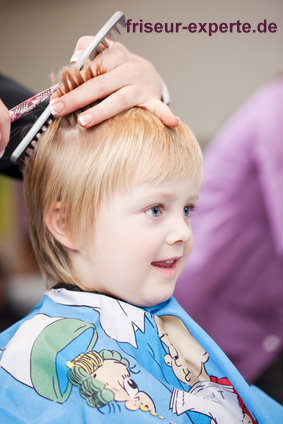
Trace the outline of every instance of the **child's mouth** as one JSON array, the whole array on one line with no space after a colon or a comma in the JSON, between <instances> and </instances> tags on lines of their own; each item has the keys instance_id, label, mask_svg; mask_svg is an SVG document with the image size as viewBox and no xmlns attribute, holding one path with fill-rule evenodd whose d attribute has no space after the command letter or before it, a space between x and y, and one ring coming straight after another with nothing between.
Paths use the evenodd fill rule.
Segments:
<instances>
[{"instance_id":1,"label":"child's mouth","mask_svg":"<svg viewBox=\"0 0 283 424\"><path fill-rule=\"evenodd\" d=\"M171 258L166 260L156 261L152 262L151 265L155 267L157 269L164 274L168 276L175 276L176 266L177 261L181 258Z\"/></svg>"},{"instance_id":2,"label":"child's mouth","mask_svg":"<svg viewBox=\"0 0 283 424\"><path fill-rule=\"evenodd\" d=\"M177 261L172 259L173 260L167 260L152 262L152 265L157 267L164 268L171 268L174 264Z\"/></svg>"}]
</instances>

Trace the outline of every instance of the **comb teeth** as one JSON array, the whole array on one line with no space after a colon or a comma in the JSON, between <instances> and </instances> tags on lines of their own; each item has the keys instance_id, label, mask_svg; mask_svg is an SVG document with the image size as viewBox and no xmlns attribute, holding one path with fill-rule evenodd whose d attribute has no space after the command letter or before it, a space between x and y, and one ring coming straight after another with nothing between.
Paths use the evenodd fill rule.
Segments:
<instances>
[{"instance_id":1,"label":"comb teeth","mask_svg":"<svg viewBox=\"0 0 283 424\"><path fill-rule=\"evenodd\" d=\"M109 31L106 36L107 38L108 39L112 41L116 40L115 39L111 31Z\"/></svg>"},{"instance_id":2,"label":"comb teeth","mask_svg":"<svg viewBox=\"0 0 283 424\"><path fill-rule=\"evenodd\" d=\"M84 63L85 59L90 58L91 60L95 58L96 55L102 51L100 44L102 42L107 43L105 39L114 39L111 31L113 30L120 34L117 24L119 23L123 26L126 26L125 19L125 15L121 12L116 12L103 26L94 37L90 43L79 58L75 64L78 69L81 69ZM108 47L108 44L105 45Z\"/></svg>"},{"instance_id":3,"label":"comb teeth","mask_svg":"<svg viewBox=\"0 0 283 424\"><path fill-rule=\"evenodd\" d=\"M122 14L118 22L118 23L124 27L125 29L126 25L126 21L125 16L126 15Z\"/></svg>"},{"instance_id":4,"label":"comb teeth","mask_svg":"<svg viewBox=\"0 0 283 424\"><path fill-rule=\"evenodd\" d=\"M33 148L29 147L30 148L26 149L26 154L28 157L32 157L31 156L34 150Z\"/></svg>"},{"instance_id":5,"label":"comb teeth","mask_svg":"<svg viewBox=\"0 0 283 424\"><path fill-rule=\"evenodd\" d=\"M18 153L17 154L17 160L21 163L19 164L24 164L27 158L31 157L32 154L37 145L40 138L42 134L43 133L47 130L48 126L52 123L55 118L53 116L52 118L48 117L43 124L39 129L38 132L33 135L33 138L30 137L29 140L26 145L25 149L23 149ZM25 136L28 137L29 133Z\"/></svg>"},{"instance_id":6,"label":"comb teeth","mask_svg":"<svg viewBox=\"0 0 283 424\"><path fill-rule=\"evenodd\" d=\"M44 124L32 140L26 149L22 154L20 159L25 163L26 157L31 157L37 145L39 140L44 132L47 130L48 126L52 123L53 119L48 119L48 120L45 125Z\"/></svg>"},{"instance_id":7,"label":"comb teeth","mask_svg":"<svg viewBox=\"0 0 283 424\"><path fill-rule=\"evenodd\" d=\"M95 50L97 53L101 53L102 51L101 47L98 45Z\"/></svg>"},{"instance_id":8,"label":"comb teeth","mask_svg":"<svg viewBox=\"0 0 283 424\"><path fill-rule=\"evenodd\" d=\"M105 50L105 49L109 47L109 44L106 43L106 40L104 43L100 42L100 44L96 47L94 51L91 55L90 58L95 59L93 58L97 56L96 55L100 53Z\"/></svg>"},{"instance_id":9,"label":"comb teeth","mask_svg":"<svg viewBox=\"0 0 283 424\"><path fill-rule=\"evenodd\" d=\"M48 129L49 125L53 122L54 119L50 118L40 129L30 143L25 153L24 151L23 154L27 153L30 156L33 151L37 145L38 141L44 132Z\"/></svg>"},{"instance_id":10,"label":"comb teeth","mask_svg":"<svg viewBox=\"0 0 283 424\"><path fill-rule=\"evenodd\" d=\"M101 41L101 44L106 48L110 47L109 46L109 45L106 39L104 37Z\"/></svg>"},{"instance_id":11,"label":"comb teeth","mask_svg":"<svg viewBox=\"0 0 283 424\"><path fill-rule=\"evenodd\" d=\"M113 28L113 30L117 32L118 34L122 34L121 33L117 25L114 25Z\"/></svg>"}]
</instances>

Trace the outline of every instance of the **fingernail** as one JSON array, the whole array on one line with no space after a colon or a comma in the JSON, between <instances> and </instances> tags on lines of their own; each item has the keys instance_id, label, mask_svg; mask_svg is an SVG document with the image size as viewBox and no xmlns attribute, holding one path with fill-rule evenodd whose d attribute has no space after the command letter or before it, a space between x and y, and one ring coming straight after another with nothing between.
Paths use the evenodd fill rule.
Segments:
<instances>
[{"instance_id":1,"label":"fingernail","mask_svg":"<svg viewBox=\"0 0 283 424\"><path fill-rule=\"evenodd\" d=\"M181 119L180 118L176 116L176 117L178 121L178 126L181 122Z\"/></svg>"},{"instance_id":2,"label":"fingernail","mask_svg":"<svg viewBox=\"0 0 283 424\"><path fill-rule=\"evenodd\" d=\"M56 100L58 99L54 99L50 101L50 112L55 116L59 113L63 111L64 106L63 102Z\"/></svg>"},{"instance_id":3,"label":"fingernail","mask_svg":"<svg viewBox=\"0 0 283 424\"><path fill-rule=\"evenodd\" d=\"M84 115L79 117L78 120L80 125L84 127L84 126L88 125L91 121L92 120L92 116L90 114L86 114Z\"/></svg>"},{"instance_id":4,"label":"fingernail","mask_svg":"<svg viewBox=\"0 0 283 424\"><path fill-rule=\"evenodd\" d=\"M70 63L74 63L77 62L77 61L79 58L81 54L81 51L75 51L72 56L70 60Z\"/></svg>"},{"instance_id":5,"label":"fingernail","mask_svg":"<svg viewBox=\"0 0 283 424\"><path fill-rule=\"evenodd\" d=\"M1 151L0 154L0 158L2 158L5 152L5 149Z\"/></svg>"}]
</instances>

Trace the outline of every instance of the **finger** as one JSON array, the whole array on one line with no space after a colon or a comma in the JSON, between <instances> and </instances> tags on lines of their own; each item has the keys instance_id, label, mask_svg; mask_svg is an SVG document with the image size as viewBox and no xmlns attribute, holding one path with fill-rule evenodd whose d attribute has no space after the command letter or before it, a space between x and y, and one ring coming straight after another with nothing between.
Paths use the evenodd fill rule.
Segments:
<instances>
[{"instance_id":1,"label":"finger","mask_svg":"<svg viewBox=\"0 0 283 424\"><path fill-rule=\"evenodd\" d=\"M9 140L10 132L10 118L8 110L2 101L0 99L0 157L2 157Z\"/></svg>"},{"instance_id":2,"label":"finger","mask_svg":"<svg viewBox=\"0 0 283 424\"><path fill-rule=\"evenodd\" d=\"M179 125L180 121L181 120L177 117L175 115L168 106L160 100L156 99L151 99L146 102L140 105L140 106L154 114L157 117L166 125L170 127L175 127Z\"/></svg>"},{"instance_id":3,"label":"finger","mask_svg":"<svg viewBox=\"0 0 283 424\"><path fill-rule=\"evenodd\" d=\"M116 42L112 42L109 48L103 50L93 61L93 65L95 69L97 62L101 63L104 70L108 72L129 61L132 55L129 51L123 44Z\"/></svg>"},{"instance_id":4,"label":"finger","mask_svg":"<svg viewBox=\"0 0 283 424\"><path fill-rule=\"evenodd\" d=\"M70 113L83 107L95 101L111 94L117 90L122 88L129 83L129 78L127 74L123 72L122 66L119 70L118 68L112 71L86 81L85 83L61 97L52 97L50 104L53 115L60 116ZM135 102L137 103L137 99L135 98Z\"/></svg>"},{"instance_id":5,"label":"finger","mask_svg":"<svg viewBox=\"0 0 283 424\"><path fill-rule=\"evenodd\" d=\"M78 119L80 125L87 128L97 124L107 119L116 115L121 112L129 109L135 105L132 99L132 95L133 87L126 86L118 91L105 98L104 100L80 115Z\"/></svg>"},{"instance_id":6,"label":"finger","mask_svg":"<svg viewBox=\"0 0 283 424\"><path fill-rule=\"evenodd\" d=\"M137 105L151 112L161 120L166 125L172 127L178 126L180 119L174 115L170 108L159 100L151 100L142 104L138 104L135 100L139 91L138 87L126 86L106 98L101 102L80 115L79 120L80 125L88 128L116 115L121 112Z\"/></svg>"}]
</instances>

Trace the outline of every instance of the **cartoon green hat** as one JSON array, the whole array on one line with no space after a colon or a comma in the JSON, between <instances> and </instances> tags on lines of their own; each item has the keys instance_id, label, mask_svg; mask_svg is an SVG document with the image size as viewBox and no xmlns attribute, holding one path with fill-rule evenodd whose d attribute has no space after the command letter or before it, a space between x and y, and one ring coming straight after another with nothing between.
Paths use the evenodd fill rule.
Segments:
<instances>
[{"instance_id":1,"label":"cartoon green hat","mask_svg":"<svg viewBox=\"0 0 283 424\"><path fill-rule=\"evenodd\" d=\"M55 321L46 326L36 339L33 346L31 354L31 378L33 386L37 393L46 398L63 404L68 398L71 392L72 386L68 379L68 372L67 361L82 352L86 352L92 349L97 340L97 334L96 327L92 324L76 319L67 318Z\"/></svg>"}]
</instances>

